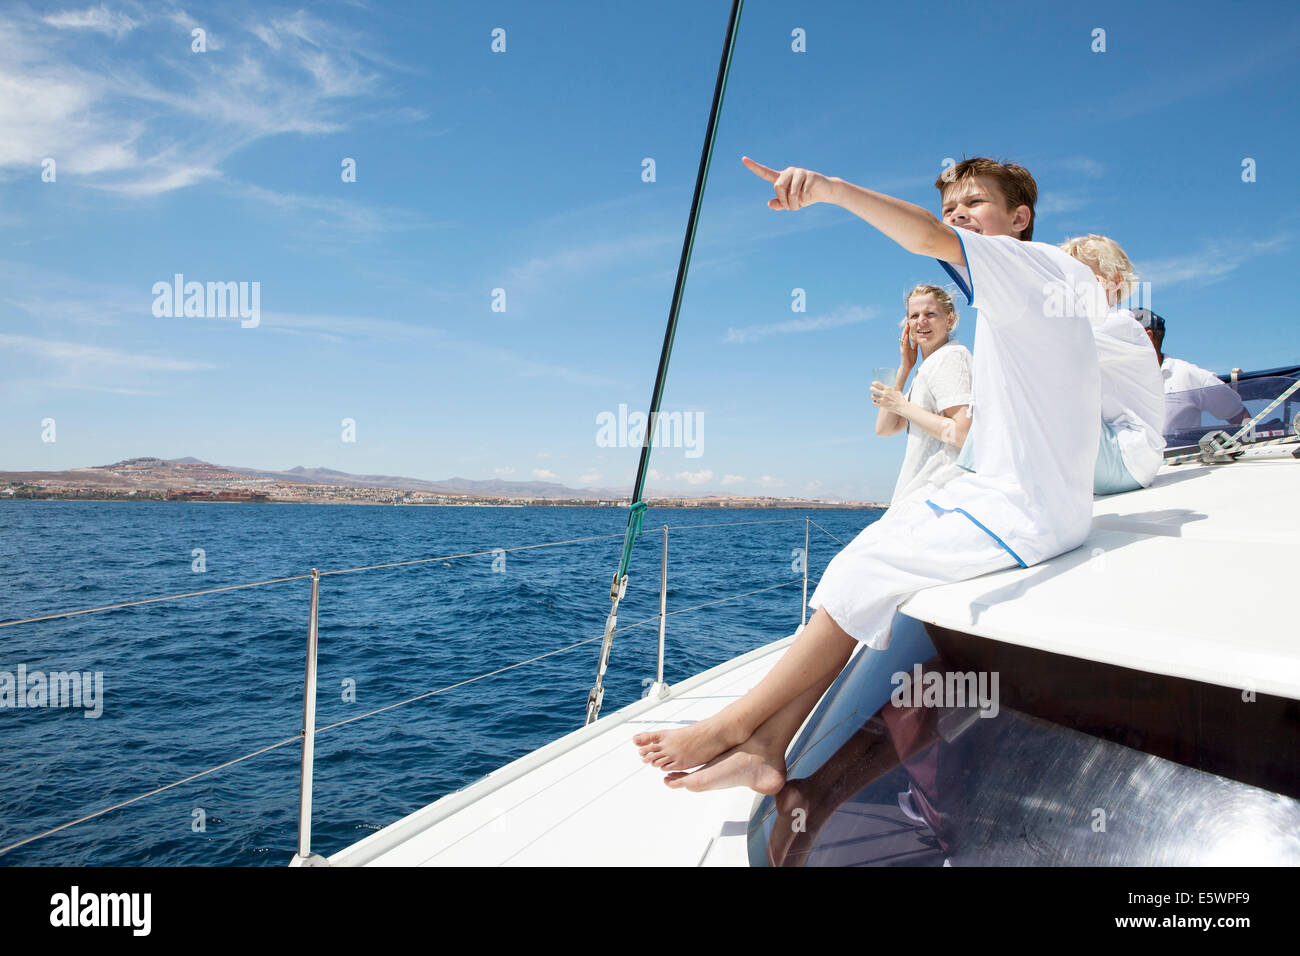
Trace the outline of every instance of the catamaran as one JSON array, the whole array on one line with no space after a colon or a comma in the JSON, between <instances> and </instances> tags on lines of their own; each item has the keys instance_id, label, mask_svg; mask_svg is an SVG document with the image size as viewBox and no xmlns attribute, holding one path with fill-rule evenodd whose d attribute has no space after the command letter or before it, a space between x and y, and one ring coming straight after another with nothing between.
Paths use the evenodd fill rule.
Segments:
<instances>
[{"instance_id":1,"label":"catamaran","mask_svg":"<svg viewBox=\"0 0 1300 956\"><path fill-rule=\"evenodd\" d=\"M646 697L602 718L603 684L632 545L640 530L651 429L642 448L622 557L610 586L611 605L585 726L325 858L310 852L310 798L305 798L295 865L1093 865L1300 864L1300 640L1283 598L1292 582L1300 519L1292 503L1300 473L1300 367L1224 376L1249 416L1230 424L1205 414L1167 435L1166 463L1150 488L1095 499L1092 533L1081 547L1047 561L923 590L899 607L887 651L858 651L802 725L787 754L787 784L773 797L740 788L698 793L667 788L662 773L641 761L630 739L641 731L682 726L712 714L759 683L799 631L671 686L663 682L663 573L659 663ZM657 415L739 13L734 1L649 415ZM1181 409L1217 406L1190 394L1170 397ZM304 741L304 794L310 794L310 754Z\"/></svg>"},{"instance_id":2,"label":"catamaran","mask_svg":"<svg viewBox=\"0 0 1300 956\"><path fill-rule=\"evenodd\" d=\"M899 608L888 650L858 652L809 716L787 754L788 784L776 798L737 788L694 794L664 786L662 772L642 763L630 739L641 731L682 725L709 716L757 683L794 638L793 634L670 687L657 682L646 696L317 862L333 865L1295 865L1300 863L1300 638L1285 599L1293 580L1300 519L1292 506L1300 478L1300 371L1299 367L1236 376L1243 404L1255 414L1237 437L1207 422L1196 444L1171 447L1151 488L1095 499L1092 534L1080 548L1026 569L1017 568L921 591Z\"/></svg>"}]
</instances>

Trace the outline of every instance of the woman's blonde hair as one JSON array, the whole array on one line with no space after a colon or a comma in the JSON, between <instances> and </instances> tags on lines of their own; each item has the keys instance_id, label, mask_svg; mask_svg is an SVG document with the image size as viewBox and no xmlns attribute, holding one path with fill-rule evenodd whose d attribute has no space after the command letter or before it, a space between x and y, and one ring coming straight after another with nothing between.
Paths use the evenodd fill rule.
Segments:
<instances>
[{"instance_id":1,"label":"woman's blonde hair","mask_svg":"<svg viewBox=\"0 0 1300 956\"><path fill-rule=\"evenodd\" d=\"M905 307L904 316L900 324L900 329L906 326L911 297L930 295L940 304L940 309L953 317L953 324L948 333L949 337L956 333L959 322L959 317L949 292L943 288L932 285L920 284L911 289L905 296Z\"/></svg>"},{"instance_id":2,"label":"woman's blonde hair","mask_svg":"<svg viewBox=\"0 0 1300 956\"><path fill-rule=\"evenodd\" d=\"M1101 275L1108 279L1118 274L1121 278L1118 302L1127 299L1138 289L1139 281L1132 262L1120 245L1106 236L1095 234L1071 238L1060 244L1060 248L1075 259L1086 264L1095 264Z\"/></svg>"}]
</instances>

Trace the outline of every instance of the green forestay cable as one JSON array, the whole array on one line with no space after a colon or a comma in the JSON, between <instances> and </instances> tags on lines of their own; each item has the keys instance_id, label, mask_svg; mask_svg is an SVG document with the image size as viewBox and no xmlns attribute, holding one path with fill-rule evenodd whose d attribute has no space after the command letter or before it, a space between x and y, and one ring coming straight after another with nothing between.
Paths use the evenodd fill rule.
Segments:
<instances>
[{"instance_id":1,"label":"green forestay cable","mask_svg":"<svg viewBox=\"0 0 1300 956\"><path fill-rule=\"evenodd\" d=\"M618 604L627 588L627 572L634 540L641 530L642 519L647 507L642 498L652 440L657 420L680 309L705 184L710 164L720 110L726 86L743 0L733 0L709 118L705 141L696 180L686 235L680 259L668 322L649 408L647 427L644 437L621 558L610 589L611 610L607 619L595 686L589 691L586 724L597 719L603 697L603 679L608 663Z\"/></svg>"}]
</instances>

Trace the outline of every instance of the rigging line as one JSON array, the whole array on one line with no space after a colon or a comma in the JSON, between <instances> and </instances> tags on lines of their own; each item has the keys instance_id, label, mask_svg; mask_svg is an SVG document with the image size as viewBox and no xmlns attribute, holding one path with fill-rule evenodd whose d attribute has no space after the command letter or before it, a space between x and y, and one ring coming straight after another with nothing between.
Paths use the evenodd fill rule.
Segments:
<instances>
[{"instance_id":1,"label":"rigging line","mask_svg":"<svg viewBox=\"0 0 1300 956\"><path fill-rule=\"evenodd\" d=\"M416 701L448 691L567 651L601 639L602 634L498 669L439 689L421 694L377 709L362 715L357 715L317 729L318 733ZM734 595L713 601L668 612L665 616L671 616L779 588L787 587L803 580L799 578L791 581ZM617 628L615 634L658 621L660 615L657 615Z\"/></svg>"},{"instance_id":2,"label":"rigging line","mask_svg":"<svg viewBox=\"0 0 1300 956\"><path fill-rule=\"evenodd\" d=\"M22 619L0 622L0 627L5 627L95 612L197 596L310 578L310 573L292 576L228 586L119 603Z\"/></svg>"},{"instance_id":3,"label":"rigging line","mask_svg":"<svg viewBox=\"0 0 1300 956\"><path fill-rule=\"evenodd\" d=\"M802 583L802 577L784 583L754 590L686 608L679 609L668 613L664 616L670 616L688 611L710 606L732 600L771 590L787 587L793 584Z\"/></svg>"},{"instance_id":4,"label":"rigging line","mask_svg":"<svg viewBox=\"0 0 1300 956\"><path fill-rule=\"evenodd\" d=\"M302 574L273 579L162 596L28 618L0 622L0 627L36 622L107 610L185 598L310 578L311 574ZM424 563L438 562L467 557L493 555L497 549L386 563L362 567L324 571L320 572L321 577ZM509 552L579 543L621 537L620 533L594 536L504 548L499 551Z\"/></svg>"},{"instance_id":5,"label":"rigging line","mask_svg":"<svg viewBox=\"0 0 1300 956\"><path fill-rule=\"evenodd\" d=\"M107 807L0 848L0 856L17 848L152 796L270 751L301 740L303 735L299 733L268 746ZM391 704L381 708L318 728L316 734L368 717L496 675L591 643L604 637L599 635L545 653L454 684ZM802 579L789 582L670 612L669 616L781 587L786 587ZM619 632L645 625L659 619L655 616L618 628Z\"/></svg>"},{"instance_id":6,"label":"rigging line","mask_svg":"<svg viewBox=\"0 0 1300 956\"><path fill-rule=\"evenodd\" d=\"M810 523L839 543L843 546L846 546L844 542L826 529L821 526L815 521L809 518Z\"/></svg>"},{"instance_id":7,"label":"rigging line","mask_svg":"<svg viewBox=\"0 0 1300 956\"><path fill-rule=\"evenodd\" d=\"M0 855L78 824L121 808L243 761L302 739L302 732L276 743L208 769L194 774L37 834L0 848ZM316 734L428 697L436 695L477 681L599 640L604 635L598 635L545 653L454 684L388 705L365 714L359 715L318 728ZM620 631L640 626L657 620L657 616L623 626Z\"/></svg>"},{"instance_id":8,"label":"rigging line","mask_svg":"<svg viewBox=\"0 0 1300 956\"><path fill-rule=\"evenodd\" d=\"M321 572L320 577L365 571L449 560L468 557L491 555L498 551L509 552L579 543L621 537L620 533L613 533L558 541L464 553L421 559L413 559L367 566Z\"/></svg>"},{"instance_id":9,"label":"rigging line","mask_svg":"<svg viewBox=\"0 0 1300 956\"><path fill-rule=\"evenodd\" d=\"M642 495L649 457L653 428L662 397L695 236L704 188L710 166L720 110L725 91L743 0L733 0L727 30L727 39L721 58L706 133L705 144L700 158L688 221L688 226L682 249L670 310L670 316L665 335L649 409L647 430L643 440L642 452L633 491L633 501L639 501Z\"/></svg>"},{"instance_id":10,"label":"rigging line","mask_svg":"<svg viewBox=\"0 0 1300 956\"><path fill-rule=\"evenodd\" d=\"M449 690L470 684L488 677L496 675L593 642L601 639L605 635L601 634L540 655L530 659L514 663L484 674L471 678L385 706L364 714L354 716L317 729L317 733L396 708L403 705L443 693ZM657 617L626 626L620 630L628 629L657 619Z\"/></svg>"},{"instance_id":11,"label":"rigging line","mask_svg":"<svg viewBox=\"0 0 1300 956\"><path fill-rule=\"evenodd\" d=\"M667 525L669 531L705 528L728 527L743 525L778 523L787 523L802 520L798 518L787 518L783 519L769 519L720 523L706 523L691 525ZM644 533L650 534L658 532L663 529L652 529Z\"/></svg>"},{"instance_id":12,"label":"rigging line","mask_svg":"<svg viewBox=\"0 0 1300 956\"><path fill-rule=\"evenodd\" d=\"M1297 379L1265 408L1241 426L1239 430L1231 437L1230 442L1239 442L1245 434L1262 420L1287 398L1296 392L1300 385L1300 379Z\"/></svg>"},{"instance_id":13,"label":"rigging line","mask_svg":"<svg viewBox=\"0 0 1300 956\"><path fill-rule=\"evenodd\" d=\"M301 732L276 743L128 799L0 848L0 855L73 826L129 805L251 758L301 740L303 736ZM599 635L499 669L495 671L371 711L317 729L316 734L357 720L482 679L599 640ZM657 619L658 617L628 625L627 628L636 627Z\"/></svg>"},{"instance_id":14,"label":"rigging line","mask_svg":"<svg viewBox=\"0 0 1300 956\"><path fill-rule=\"evenodd\" d=\"M209 769L197 773L95 812L0 848L0 855L73 826L129 805L150 796L154 795L256 756L302 739L302 734L300 733L276 743Z\"/></svg>"},{"instance_id":15,"label":"rigging line","mask_svg":"<svg viewBox=\"0 0 1300 956\"><path fill-rule=\"evenodd\" d=\"M342 574L460 558L493 554L497 549L486 551L480 551L422 559L414 559L355 568L321 571L321 577ZM509 552L579 543L623 537L621 532L499 549L502 551ZM670 530L675 528L686 529L714 527L728 527L738 525L786 522L799 519L776 519L669 526ZM661 529L653 529L645 533L658 533Z\"/></svg>"},{"instance_id":16,"label":"rigging line","mask_svg":"<svg viewBox=\"0 0 1300 956\"><path fill-rule=\"evenodd\" d=\"M702 198L716 136L717 124L729 72L743 0L733 0L728 21L726 41L720 61L705 139L692 198L692 202L657 372L648 411L647 426L644 437L630 506L622 551L610 590L611 609L608 618L594 685L589 692L586 711L586 724L598 719L603 697L603 677L607 669L618 605L627 588L627 571L634 542L641 531L642 520L647 507L642 497L653 438L657 430L658 416L696 230Z\"/></svg>"},{"instance_id":17,"label":"rigging line","mask_svg":"<svg viewBox=\"0 0 1300 956\"><path fill-rule=\"evenodd\" d=\"M720 112L728 77L743 0L733 0L727 28L727 38L720 61L706 132L705 143L701 155L670 308L670 313L649 406L645 433L634 486L624 551L619 563L618 578L625 576L634 539L640 528L640 512L636 509L642 499L652 443L665 384L698 222L703 193L710 166Z\"/></svg>"},{"instance_id":18,"label":"rigging line","mask_svg":"<svg viewBox=\"0 0 1300 956\"><path fill-rule=\"evenodd\" d=\"M272 579L142 599L27 618L0 622L0 627L5 627L133 606L249 588L311 578L309 573ZM496 554L494 550L480 551L387 563L354 568L321 571L321 577L424 563L444 561L467 557ZM623 537L622 532L503 548L503 553ZM670 530L681 530L754 524L777 523L799 520L792 518L670 526ZM646 533L657 533L661 529L654 529Z\"/></svg>"}]
</instances>

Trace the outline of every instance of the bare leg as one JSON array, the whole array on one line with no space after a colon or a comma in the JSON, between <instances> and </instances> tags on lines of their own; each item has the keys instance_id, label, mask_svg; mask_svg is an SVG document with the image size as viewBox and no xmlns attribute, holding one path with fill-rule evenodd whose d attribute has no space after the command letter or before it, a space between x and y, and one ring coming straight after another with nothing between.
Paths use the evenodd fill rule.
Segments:
<instances>
[{"instance_id":1,"label":"bare leg","mask_svg":"<svg viewBox=\"0 0 1300 956\"><path fill-rule=\"evenodd\" d=\"M701 791L743 786L764 794L775 794L783 788L786 777L785 756L795 733L836 677L831 675L811 687L786 705L756 729L749 739L717 756L695 771L670 773L664 778L667 786L694 791Z\"/></svg>"},{"instance_id":2,"label":"bare leg","mask_svg":"<svg viewBox=\"0 0 1300 956\"><path fill-rule=\"evenodd\" d=\"M685 728L636 734L633 739L644 761L666 771L683 771L700 765L750 739L763 723L814 687L821 685L823 691L843 668L858 642L840 628L823 608L818 608L810 622L759 684L714 715ZM803 712L804 717L816 702L815 696Z\"/></svg>"}]
</instances>

